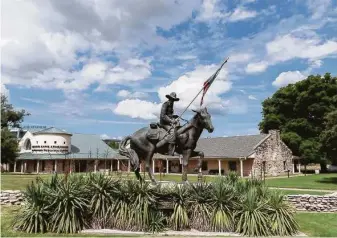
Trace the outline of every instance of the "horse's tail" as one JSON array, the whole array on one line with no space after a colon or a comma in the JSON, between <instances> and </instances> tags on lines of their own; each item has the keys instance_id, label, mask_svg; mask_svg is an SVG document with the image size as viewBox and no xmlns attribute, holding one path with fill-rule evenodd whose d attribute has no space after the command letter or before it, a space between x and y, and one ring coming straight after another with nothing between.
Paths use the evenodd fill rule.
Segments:
<instances>
[{"instance_id":1,"label":"horse's tail","mask_svg":"<svg viewBox=\"0 0 337 238\"><path fill-rule=\"evenodd\" d=\"M139 158L136 152L136 151L131 148L128 148L126 147L128 142L133 137L129 136L127 136L120 142L119 149L119 154L128 158L129 158L130 162L131 165L136 173L137 178L139 179L141 178L137 176L139 175L140 177L139 170Z\"/></svg>"}]
</instances>

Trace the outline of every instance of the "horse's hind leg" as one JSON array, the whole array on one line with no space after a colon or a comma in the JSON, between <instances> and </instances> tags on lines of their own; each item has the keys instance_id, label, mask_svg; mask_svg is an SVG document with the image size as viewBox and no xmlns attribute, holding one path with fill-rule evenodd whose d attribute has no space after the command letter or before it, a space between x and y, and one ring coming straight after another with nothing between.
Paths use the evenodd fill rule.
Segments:
<instances>
[{"instance_id":1,"label":"horse's hind leg","mask_svg":"<svg viewBox=\"0 0 337 238\"><path fill-rule=\"evenodd\" d=\"M152 149L146 156L145 161L145 168L148 173L149 176L151 181L155 184L158 182L156 180L153 173L155 171L152 171L152 161L154 153L154 148L155 150L154 145Z\"/></svg>"}]
</instances>

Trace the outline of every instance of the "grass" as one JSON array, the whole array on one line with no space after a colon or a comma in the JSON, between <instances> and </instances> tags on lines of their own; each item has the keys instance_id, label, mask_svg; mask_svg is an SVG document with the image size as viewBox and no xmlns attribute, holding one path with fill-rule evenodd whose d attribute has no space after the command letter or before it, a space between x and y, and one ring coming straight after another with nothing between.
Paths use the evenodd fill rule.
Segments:
<instances>
[{"instance_id":1,"label":"grass","mask_svg":"<svg viewBox=\"0 0 337 238\"><path fill-rule=\"evenodd\" d=\"M298 222L300 226L300 231L311 237L337 237L337 228L336 224L337 218L337 213L308 213L302 212L304 213L297 213L296 215L296 219Z\"/></svg>"},{"instance_id":2,"label":"grass","mask_svg":"<svg viewBox=\"0 0 337 238\"><path fill-rule=\"evenodd\" d=\"M294 188L316 189L321 190L337 190L337 173L333 174L321 174L315 175L301 176L286 178L280 178L266 179L266 184L271 187ZM50 174L43 175L27 174L22 175L20 174L8 174L4 173L6 174L1 174L1 190L22 190L26 188L26 186L38 176L45 178L51 177ZM162 174L163 175L156 174L155 176L158 181L172 181L181 182L181 174L169 174L168 175ZM316 194L310 191L286 191L286 193L293 194ZM187 179L191 182L197 182L197 175L189 175ZM202 176L207 181L211 181L217 177L214 176ZM123 176L126 177L134 178L134 173L123 173ZM112 176L118 176L114 172ZM146 172L145 174L146 179L148 179ZM142 177L144 174L142 171Z\"/></svg>"},{"instance_id":3,"label":"grass","mask_svg":"<svg viewBox=\"0 0 337 238\"><path fill-rule=\"evenodd\" d=\"M300 176L288 178L280 178L266 179L266 184L271 187L295 188L311 189L326 190L337 190L337 173L331 174L333 173L329 174L316 174L304 176Z\"/></svg>"},{"instance_id":4,"label":"grass","mask_svg":"<svg viewBox=\"0 0 337 238\"><path fill-rule=\"evenodd\" d=\"M337 213L304 213L296 213L296 219L300 226L300 231L310 236L325 237L337 237L337 228L336 224L337 218ZM29 234L21 232L13 231L11 225L15 215L18 211L19 207L17 206L1 206L1 237L54 237L58 237L62 236L66 237L70 235L62 234L49 233L43 234ZM93 237L92 235L80 234L72 234L72 236L83 237ZM130 235L123 235L122 237L137 237ZM96 237L100 235L95 235Z\"/></svg>"}]
</instances>

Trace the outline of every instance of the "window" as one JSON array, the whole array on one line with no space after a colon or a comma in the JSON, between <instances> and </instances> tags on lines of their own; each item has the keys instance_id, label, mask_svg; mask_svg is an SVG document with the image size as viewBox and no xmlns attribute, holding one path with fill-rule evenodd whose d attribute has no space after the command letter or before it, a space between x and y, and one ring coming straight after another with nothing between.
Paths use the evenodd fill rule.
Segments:
<instances>
[{"instance_id":1,"label":"window","mask_svg":"<svg viewBox=\"0 0 337 238\"><path fill-rule=\"evenodd\" d=\"M36 144L38 144L38 141L36 141Z\"/></svg>"},{"instance_id":2,"label":"window","mask_svg":"<svg viewBox=\"0 0 337 238\"><path fill-rule=\"evenodd\" d=\"M54 144L57 144L57 141L54 141Z\"/></svg>"},{"instance_id":3,"label":"window","mask_svg":"<svg viewBox=\"0 0 337 238\"><path fill-rule=\"evenodd\" d=\"M48 142L44 141L44 145L45 144Z\"/></svg>"},{"instance_id":4,"label":"window","mask_svg":"<svg viewBox=\"0 0 337 238\"><path fill-rule=\"evenodd\" d=\"M202 161L202 170L204 171L208 170L208 165L207 161Z\"/></svg>"},{"instance_id":5,"label":"window","mask_svg":"<svg viewBox=\"0 0 337 238\"><path fill-rule=\"evenodd\" d=\"M287 170L286 165L286 161L283 161L283 164L284 170Z\"/></svg>"},{"instance_id":6,"label":"window","mask_svg":"<svg viewBox=\"0 0 337 238\"><path fill-rule=\"evenodd\" d=\"M25 143L25 150L31 150L31 143L30 139L27 139Z\"/></svg>"},{"instance_id":7,"label":"window","mask_svg":"<svg viewBox=\"0 0 337 238\"><path fill-rule=\"evenodd\" d=\"M66 142L63 143L66 144Z\"/></svg>"}]
</instances>

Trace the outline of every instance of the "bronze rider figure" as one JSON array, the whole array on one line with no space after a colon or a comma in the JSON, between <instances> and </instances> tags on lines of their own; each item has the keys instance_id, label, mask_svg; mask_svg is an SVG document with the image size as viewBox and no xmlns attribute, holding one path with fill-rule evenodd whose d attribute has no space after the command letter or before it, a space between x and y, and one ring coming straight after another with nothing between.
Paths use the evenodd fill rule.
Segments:
<instances>
[{"instance_id":1,"label":"bronze rider figure","mask_svg":"<svg viewBox=\"0 0 337 238\"><path fill-rule=\"evenodd\" d=\"M173 92L168 95L165 96L168 98L168 101L164 102L161 109L160 120L160 125L167 131L169 131L165 138L157 144L157 147L159 147L167 143L168 143L168 155L174 155L176 138L176 126L178 123L178 116L174 115L174 102L179 101L179 98L177 98L176 94L177 93Z\"/></svg>"}]
</instances>

